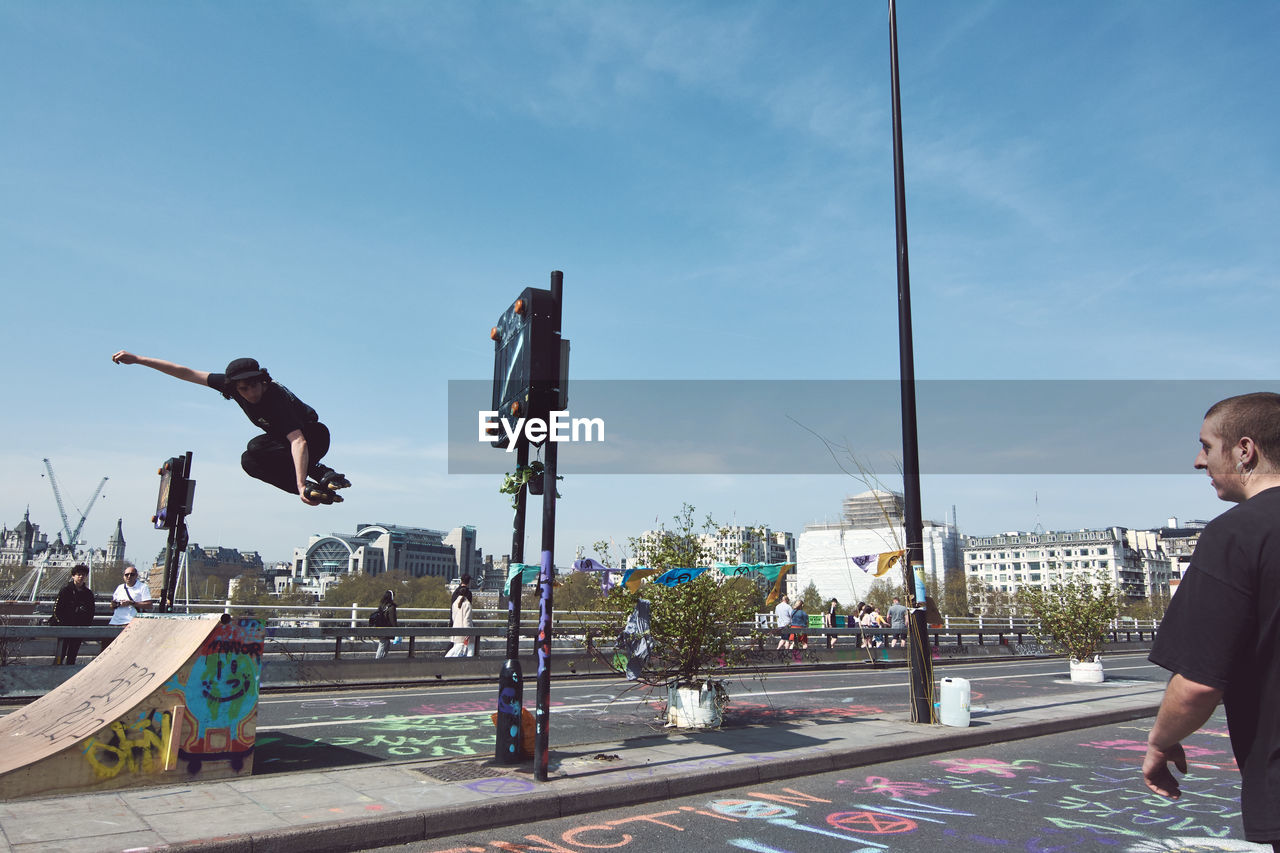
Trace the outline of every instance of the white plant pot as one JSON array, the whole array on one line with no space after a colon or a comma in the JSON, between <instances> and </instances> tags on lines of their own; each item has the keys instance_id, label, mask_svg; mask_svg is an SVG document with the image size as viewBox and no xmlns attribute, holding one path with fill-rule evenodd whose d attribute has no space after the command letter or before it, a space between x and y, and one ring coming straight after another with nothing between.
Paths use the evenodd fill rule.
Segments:
<instances>
[{"instance_id":1,"label":"white plant pot","mask_svg":"<svg viewBox=\"0 0 1280 853\"><path fill-rule=\"evenodd\" d=\"M710 728L719 727L722 722L721 703L717 701L718 691L710 687L703 689L692 686L676 686L668 688L668 726L687 728Z\"/></svg>"},{"instance_id":2,"label":"white plant pot","mask_svg":"<svg viewBox=\"0 0 1280 853\"><path fill-rule=\"evenodd\" d=\"M1095 655L1092 660L1079 661L1074 658L1070 659L1070 675L1071 681L1081 683L1102 683L1105 679L1102 663L1099 656Z\"/></svg>"}]
</instances>

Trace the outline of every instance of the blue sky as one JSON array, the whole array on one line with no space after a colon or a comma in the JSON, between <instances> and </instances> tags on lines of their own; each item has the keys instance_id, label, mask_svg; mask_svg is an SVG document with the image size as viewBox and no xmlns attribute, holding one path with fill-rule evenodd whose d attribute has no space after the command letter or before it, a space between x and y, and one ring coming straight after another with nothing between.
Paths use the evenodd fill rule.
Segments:
<instances>
[{"instance_id":1,"label":"blue sky","mask_svg":"<svg viewBox=\"0 0 1280 853\"><path fill-rule=\"evenodd\" d=\"M881 2L635 3L46 3L0 2L0 276L6 284L1 521L12 527L27 506L51 537L60 525L40 459L51 458L68 502L82 506L102 475L111 478L84 531L99 544L123 516L130 557L148 560L163 541L149 526L160 460L191 449L198 486L190 538L285 558L309 536L378 521L441 528L473 523L486 553L510 550L510 513L496 476L447 473L448 381L490 378L493 354L487 331L524 286L546 287L551 269L565 271L564 325L576 379L892 380L898 372L886 6ZM905 2L898 8L916 369L920 379L1176 379L1269 381L1280 374L1265 318L1276 315L1280 166L1275 88L1280 5L1120 2ZM1224 508L1191 464L1199 422L1184 422L1187 474L926 476L921 494L926 517L941 519L954 504L963 531L1162 525L1167 517L1210 518ZM833 470L833 475L587 475L564 481L557 525L559 563L598 538L626 539L690 503L720 519L790 529L837 517L842 497L866 485ZM251 354L318 411L335 435L329 461L356 481L343 506L311 509L242 475L237 457L254 428L216 393L108 359L120 347L213 371ZM1057 425L1115 452L1116 439L1087 408ZM775 401L745 396L742 417L778 418ZM1153 423L1187 416L1174 405L1148 413ZM844 411L821 430L847 437Z\"/></svg>"}]
</instances>

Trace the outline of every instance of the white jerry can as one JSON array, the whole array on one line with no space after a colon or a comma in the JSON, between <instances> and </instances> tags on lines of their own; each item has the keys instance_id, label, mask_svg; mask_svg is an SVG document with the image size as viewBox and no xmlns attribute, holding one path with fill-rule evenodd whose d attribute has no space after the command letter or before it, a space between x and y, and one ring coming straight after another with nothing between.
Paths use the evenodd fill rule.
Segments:
<instances>
[{"instance_id":1,"label":"white jerry can","mask_svg":"<svg viewBox=\"0 0 1280 853\"><path fill-rule=\"evenodd\" d=\"M939 722L944 725L958 727L968 727L970 723L970 700L971 694L970 683L966 678L941 678Z\"/></svg>"}]
</instances>

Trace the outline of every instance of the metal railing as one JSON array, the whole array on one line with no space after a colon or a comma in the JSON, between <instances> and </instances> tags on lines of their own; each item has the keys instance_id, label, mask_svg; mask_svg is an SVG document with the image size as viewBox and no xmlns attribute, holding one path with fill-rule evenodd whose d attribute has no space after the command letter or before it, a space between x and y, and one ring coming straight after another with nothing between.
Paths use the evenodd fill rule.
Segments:
<instances>
[{"instance_id":1,"label":"metal railing","mask_svg":"<svg viewBox=\"0 0 1280 853\"><path fill-rule=\"evenodd\" d=\"M318 627L343 625L353 628L368 628L368 615L378 608L354 603L347 605L233 605L229 600L222 603L194 603L177 606L174 613L226 613L232 615L252 615L264 618L269 627ZM966 633L1033 634L1035 620L1020 616L980 616L966 617L944 616L941 631L948 633L961 632ZM449 627L451 614L449 608L415 608L397 607L398 619L402 626L431 627ZM590 612L556 612L554 624L557 629L603 630L609 623L604 616L594 618ZM10 614L4 619L12 625L44 625L52 611L52 602L38 602L32 614ZM1159 627L1159 620L1141 620L1121 616L1110 623L1111 632L1153 632ZM478 627L506 626L507 621L506 609L475 609L472 622ZM755 626L776 629L775 615L770 612L755 614Z\"/></svg>"},{"instance_id":2,"label":"metal railing","mask_svg":"<svg viewBox=\"0 0 1280 853\"><path fill-rule=\"evenodd\" d=\"M213 613L262 618L267 625L265 655L296 659L342 659L345 653L370 653L374 639L399 638L396 650L399 654L440 656L456 636L469 636L476 656L505 656L507 621L506 610L488 609L474 611L472 628L449 627L449 609L398 607L398 627L376 628L369 625L367 617L377 609L369 606L263 605L235 605L228 601L221 604L195 604L179 606L178 613ZM7 614L0 625L0 643L5 643L6 659L35 661L55 655L57 639L65 637L100 642L114 637L123 627L105 625L105 614L89 627L56 626L47 624L52 603L44 603L28 614ZM946 617L941 628L928 629L928 645L941 651L950 648L1017 646L1020 654L1039 646L1032 621L1019 617ZM557 613L553 628L553 649L559 653L612 649L615 639L604 618L590 613ZM811 648L822 648L826 636L836 636L840 648L891 645L905 634L888 628L867 628L856 625L841 628L809 627ZM1156 620L1114 619L1108 633L1109 642L1146 642L1153 639L1159 624ZM755 623L738 625L738 634L745 638L764 629L767 638L753 643L758 650L765 650L779 631L773 613L756 614ZM520 633L520 654L535 654L536 625L527 624ZM98 649L86 647L81 653L88 658Z\"/></svg>"}]
</instances>

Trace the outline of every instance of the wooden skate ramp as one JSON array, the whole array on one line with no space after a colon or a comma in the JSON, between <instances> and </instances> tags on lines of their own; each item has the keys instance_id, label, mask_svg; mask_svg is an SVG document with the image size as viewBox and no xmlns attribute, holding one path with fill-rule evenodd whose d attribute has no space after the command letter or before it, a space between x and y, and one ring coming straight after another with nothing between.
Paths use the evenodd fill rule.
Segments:
<instances>
[{"instance_id":1,"label":"wooden skate ramp","mask_svg":"<svg viewBox=\"0 0 1280 853\"><path fill-rule=\"evenodd\" d=\"M139 615L84 669L37 701L0 720L0 800L67 792L111 789L222 778L251 774L264 627L259 620L208 616Z\"/></svg>"}]
</instances>

